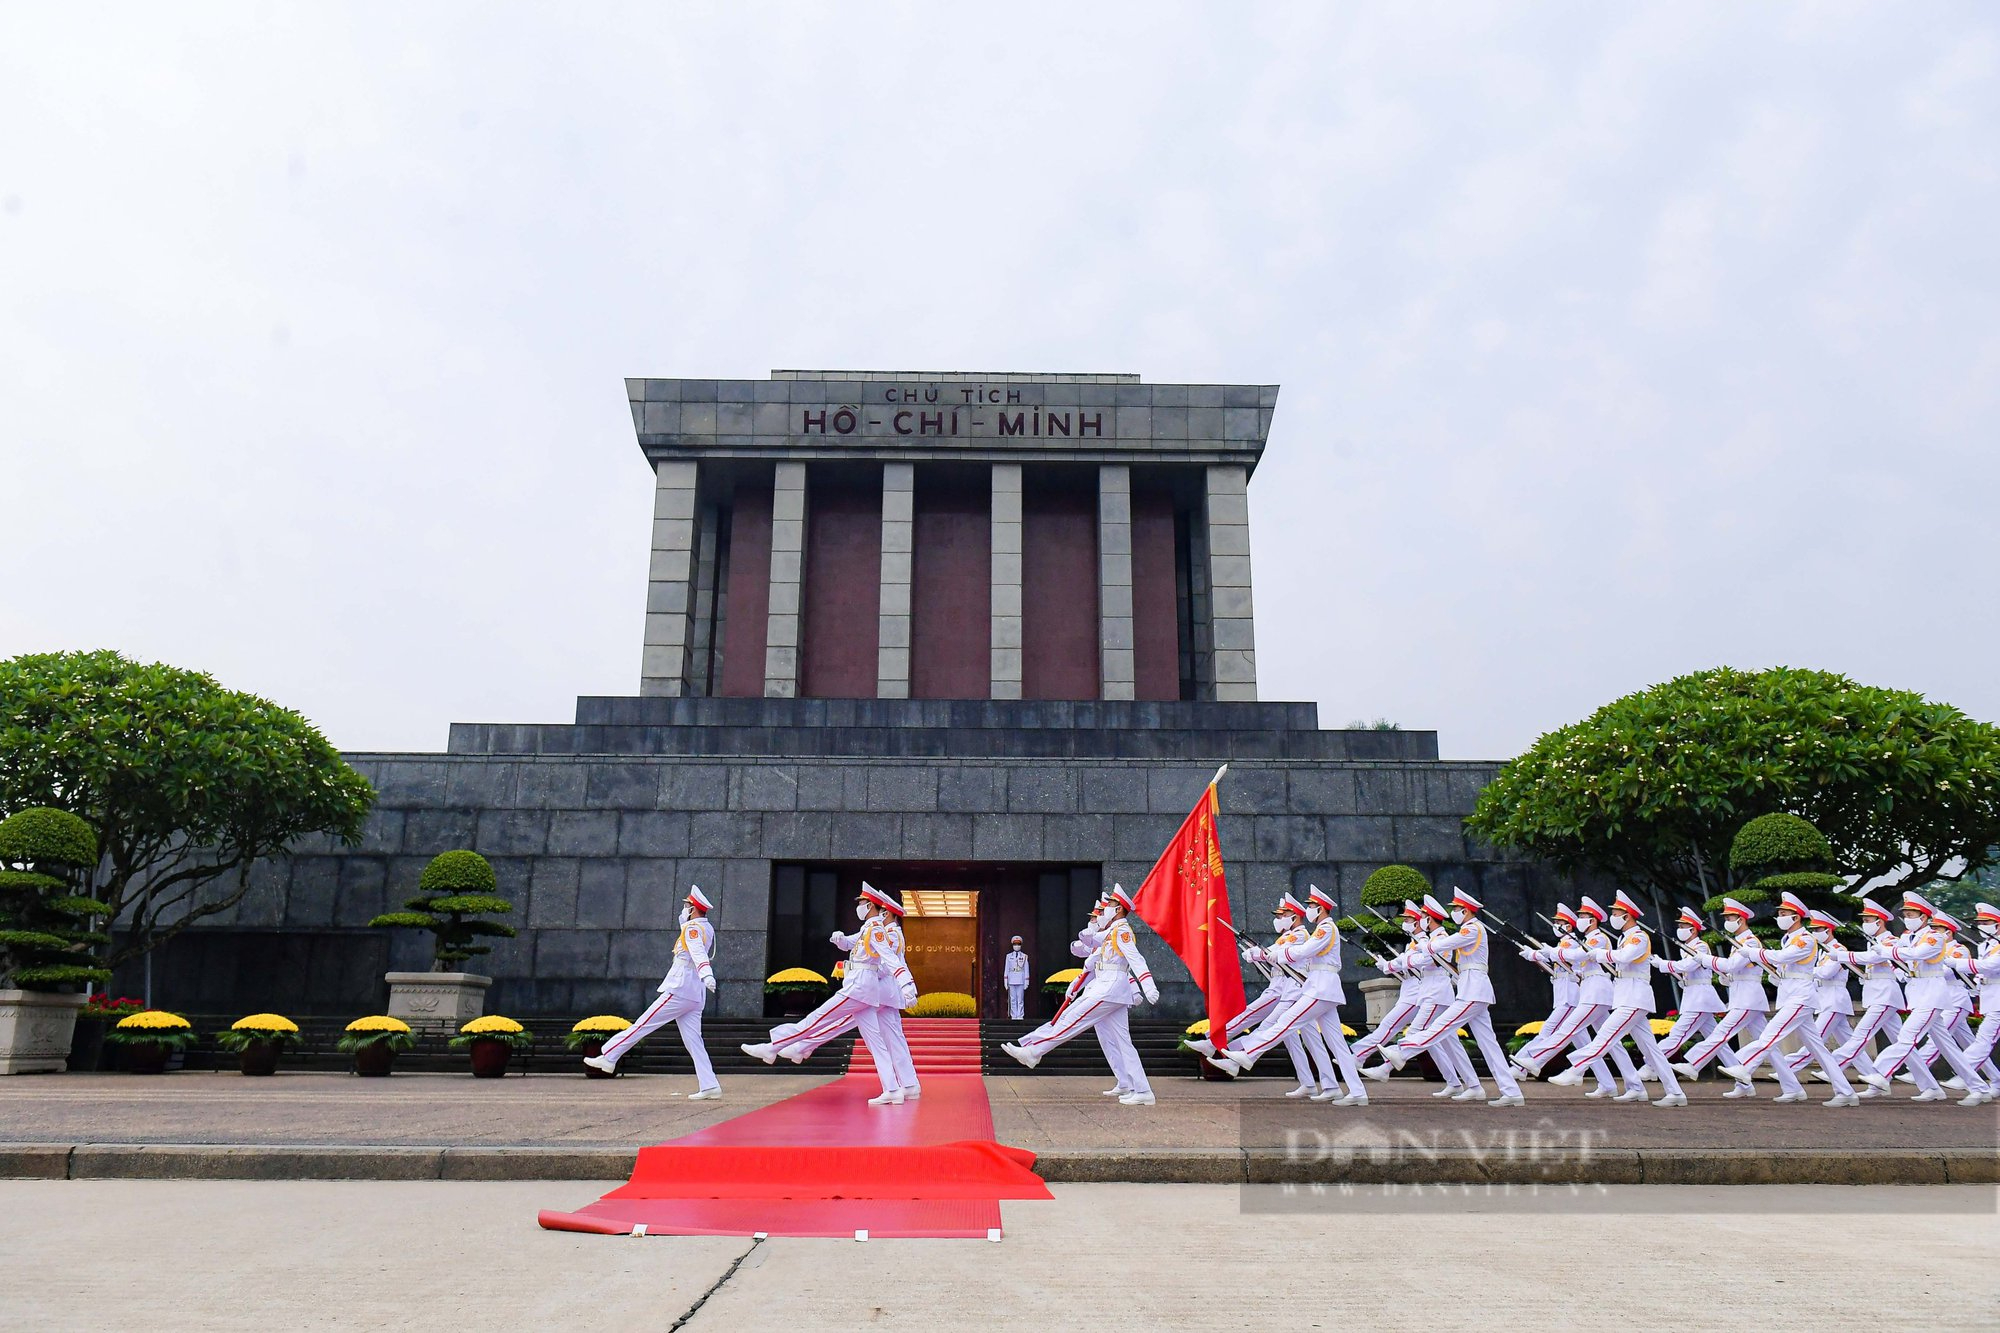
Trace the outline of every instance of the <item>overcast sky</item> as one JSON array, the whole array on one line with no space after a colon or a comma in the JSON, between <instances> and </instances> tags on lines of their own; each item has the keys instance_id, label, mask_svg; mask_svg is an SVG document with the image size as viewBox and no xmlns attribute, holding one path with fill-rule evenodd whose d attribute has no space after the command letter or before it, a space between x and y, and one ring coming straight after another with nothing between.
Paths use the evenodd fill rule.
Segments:
<instances>
[{"instance_id":1,"label":"overcast sky","mask_svg":"<svg viewBox=\"0 0 2000 1333\"><path fill-rule=\"evenodd\" d=\"M1438 731L1447 757L1502 758L1616 695L1710 664L1824 666L1999 717L2000 23L1994 6L1818 3L1787 5L1088 6L133 6L0 5L0 543L0 653L104 646L204 670L303 710L345 749L441 749L451 720L567 721L576 695L636 692L652 491L624 400L624 375L761 377L774 367L1140 372L1148 380L1282 384L1269 450L1251 485L1260 683L1265 698L1318 700L1324 725L1377 716Z\"/></svg>"}]
</instances>

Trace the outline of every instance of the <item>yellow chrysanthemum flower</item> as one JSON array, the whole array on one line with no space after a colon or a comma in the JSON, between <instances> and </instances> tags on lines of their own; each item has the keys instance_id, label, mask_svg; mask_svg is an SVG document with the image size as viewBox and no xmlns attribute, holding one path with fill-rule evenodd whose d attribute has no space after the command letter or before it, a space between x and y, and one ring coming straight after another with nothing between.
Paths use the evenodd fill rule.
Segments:
<instances>
[{"instance_id":1,"label":"yellow chrysanthemum flower","mask_svg":"<svg viewBox=\"0 0 2000 1333\"><path fill-rule=\"evenodd\" d=\"M519 1034L525 1030L519 1022L501 1015L487 1015L472 1020L460 1027L459 1032L466 1035L475 1035L492 1033Z\"/></svg>"},{"instance_id":2,"label":"yellow chrysanthemum flower","mask_svg":"<svg viewBox=\"0 0 2000 1333\"><path fill-rule=\"evenodd\" d=\"M187 1030L191 1026L185 1018L167 1011L145 1010L122 1019L115 1026L120 1029L131 1030L137 1029L152 1030Z\"/></svg>"},{"instance_id":3,"label":"yellow chrysanthemum flower","mask_svg":"<svg viewBox=\"0 0 2000 1333\"><path fill-rule=\"evenodd\" d=\"M570 1031L577 1032L615 1032L625 1030L631 1027L631 1023L623 1017L615 1015L598 1015L579 1020Z\"/></svg>"},{"instance_id":4,"label":"yellow chrysanthemum flower","mask_svg":"<svg viewBox=\"0 0 2000 1333\"><path fill-rule=\"evenodd\" d=\"M375 1032L408 1033L412 1030L408 1025L400 1020L384 1015L374 1015L355 1020L347 1025L345 1030L349 1032Z\"/></svg>"},{"instance_id":5,"label":"yellow chrysanthemum flower","mask_svg":"<svg viewBox=\"0 0 2000 1333\"><path fill-rule=\"evenodd\" d=\"M1538 1035L1543 1029L1543 1022L1538 1020L1522 1024L1515 1031L1515 1036L1531 1036Z\"/></svg>"},{"instance_id":6,"label":"yellow chrysanthemum flower","mask_svg":"<svg viewBox=\"0 0 2000 1333\"><path fill-rule=\"evenodd\" d=\"M284 1016L272 1013L260 1013L247 1016L234 1022L231 1026L232 1030L243 1031L297 1033L299 1029L295 1023Z\"/></svg>"},{"instance_id":7,"label":"yellow chrysanthemum flower","mask_svg":"<svg viewBox=\"0 0 2000 1333\"><path fill-rule=\"evenodd\" d=\"M960 1017L969 1018L977 1016L977 1004L973 996L964 992L941 991L927 993L919 997L906 1012L915 1017Z\"/></svg>"},{"instance_id":8,"label":"yellow chrysanthemum flower","mask_svg":"<svg viewBox=\"0 0 2000 1333\"><path fill-rule=\"evenodd\" d=\"M1652 1033L1656 1037L1663 1037L1669 1035L1675 1025L1675 1020L1655 1017L1648 1020Z\"/></svg>"},{"instance_id":9,"label":"yellow chrysanthemum flower","mask_svg":"<svg viewBox=\"0 0 2000 1333\"><path fill-rule=\"evenodd\" d=\"M1069 968L1053 973L1045 979L1045 984L1057 984L1066 985L1082 975L1082 968Z\"/></svg>"},{"instance_id":10,"label":"yellow chrysanthemum flower","mask_svg":"<svg viewBox=\"0 0 2000 1333\"><path fill-rule=\"evenodd\" d=\"M813 970L802 967L794 967L779 971L767 978L767 984L794 983L804 982L826 984L827 978Z\"/></svg>"},{"instance_id":11,"label":"yellow chrysanthemum flower","mask_svg":"<svg viewBox=\"0 0 2000 1333\"><path fill-rule=\"evenodd\" d=\"M1204 1018L1187 1026L1183 1033L1189 1036L1206 1036L1210 1030L1210 1019Z\"/></svg>"}]
</instances>

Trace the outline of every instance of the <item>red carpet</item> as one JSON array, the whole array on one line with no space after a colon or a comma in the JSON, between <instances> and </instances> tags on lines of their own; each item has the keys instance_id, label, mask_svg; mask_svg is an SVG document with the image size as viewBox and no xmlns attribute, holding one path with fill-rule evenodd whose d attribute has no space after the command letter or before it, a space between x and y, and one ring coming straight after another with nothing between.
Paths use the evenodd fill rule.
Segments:
<instances>
[{"instance_id":1,"label":"red carpet","mask_svg":"<svg viewBox=\"0 0 2000 1333\"><path fill-rule=\"evenodd\" d=\"M993 1143L990 1106L977 1070L977 1022L970 1020L905 1020L924 1096L900 1107L867 1106L880 1085L859 1042L847 1077L661 1145L641 1149L630 1182L577 1212L543 1211L539 1219L543 1228L617 1234L698 1234L850 1237L865 1231L869 1237L983 1238L999 1234L999 1200L1052 1198L1033 1168L1033 1153Z\"/></svg>"}]
</instances>

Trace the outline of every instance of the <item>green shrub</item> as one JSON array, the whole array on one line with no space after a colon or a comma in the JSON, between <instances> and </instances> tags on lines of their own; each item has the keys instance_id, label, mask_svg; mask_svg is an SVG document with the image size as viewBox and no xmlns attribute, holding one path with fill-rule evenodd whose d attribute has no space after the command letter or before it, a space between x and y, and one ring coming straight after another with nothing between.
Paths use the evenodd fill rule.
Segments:
<instances>
[{"instance_id":1,"label":"green shrub","mask_svg":"<svg viewBox=\"0 0 2000 1333\"><path fill-rule=\"evenodd\" d=\"M97 862L97 838L87 822L65 811L35 806L0 820L0 863L26 868L0 869L0 984L47 991L110 981L111 972L97 965L92 949L107 942L106 934L89 928L92 917L109 917L109 906L74 893L75 881Z\"/></svg>"},{"instance_id":2,"label":"green shrub","mask_svg":"<svg viewBox=\"0 0 2000 1333\"><path fill-rule=\"evenodd\" d=\"M1421 902L1424 897L1433 892L1432 885L1424 875L1411 866L1396 864L1382 867L1371 874L1364 883L1360 900L1364 907L1400 908L1405 901Z\"/></svg>"},{"instance_id":3,"label":"green shrub","mask_svg":"<svg viewBox=\"0 0 2000 1333\"><path fill-rule=\"evenodd\" d=\"M1760 880L1775 874L1805 871L1826 873L1832 869L1833 855L1828 839L1809 821L1794 814L1772 813L1752 819L1737 832L1730 848L1730 867L1740 878Z\"/></svg>"},{"instance_id":4,"label":"green shrub","mask_svg":"<svg viewBox=\"0 0 2000 1333\"><path fill-rule=\"evenodd\" d=\"M513 903L492 893L498 880L485 858L470 850L452 850L435 856L420 875L419 896L407 901L406 910L378 915L369 924L374 927L421 929L435 936L433 971L454 971L464 962L490 952L490 946L474 943L481 938L512 938L517 933L512 926L483 918L513 912Z\"/></svg>"}]
</instances>

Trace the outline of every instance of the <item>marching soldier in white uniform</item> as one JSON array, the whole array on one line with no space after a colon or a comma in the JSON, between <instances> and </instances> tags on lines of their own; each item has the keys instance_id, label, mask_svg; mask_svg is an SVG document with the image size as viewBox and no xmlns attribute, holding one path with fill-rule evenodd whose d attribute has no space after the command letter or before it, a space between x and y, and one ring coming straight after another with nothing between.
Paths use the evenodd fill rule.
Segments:
<instances>
[{"instance_id":1,"label":"marching soldier in white uniform","mask_svg":"<svg viewBox=\"0 0 2000 1333\"><path fill-rule=\"evenodd\" d=\"M873 1010L885 1004L900 1010L915 999L915 987L901 958L900 932L891 933L878 918L902 911L900 903L864 882L855 908L861 929L852 934L835 931L830 938L835 947L849 950L840 990L802 1020L774 1027L766 1043L744 1043L742 1051L771 1065L780 1054L800 1064L822 1045L852 1028L858 1027L884 1085L883 1094L870 1104L900 1104L904 1099L895 1052Z\"/></svg>"},{"instance_id":2,"label":"marching soldier in white uniform","mask_svg":"<svg viewBox=\"0 0 2000 1333\"><path fill-rule=\"evenodd\" d=\"M1025 997L1031 980L1031 963L1024 951L1022 937L1012 936L1010 951L1005 955L1003 981L1008 994L1009 1020L1019 1021L1025 1019Z\"/></svg>"},{"instance_id":3,"label":"marching soldier in white uniform","mask_svg":"<svg viewBox=\"0 0 2000 1333\"><path fill-rule=\"evenodd\" d=\"M1108 905L1102 939L1094 952L1090 980L1077 1000L1042 1032L1028 1034L1017 1043L1003 1043L1002 1050L1028 1068L1035 1068L1045 1053L1087 1029L1100 1029L1108 1050L1116 1043L1133 1089L1118 1099L1122 1105L1153 1105L1155 1098L1129 1035L1128 1014L1141 995L1148 1004L1157 1003L1160 994L1145 960L1139 952L1129 918L1137 906L1121 886L1114 886Z\"/></svg>"},{"instance_id":4,"label":"marching soldier in white uniform","mask_svg":"<svg viewBox=\"0 0 2000 1333\"><path fill-rule=\"evenodd\" d=\"M1723 931L1731 939L1732 951L1728 956L1712 956L1711 965L1718 975L1728 978L1725 1011L1710 1034L1687 1051L1672 1067L1680 1076L1690 1079L1697 1077L1702 1066L1724 1049L1731 1039L1737 1039L1739 1054L1761 1036L1766 1026L1769 1002L1763 983L1765 967L1751 955L1760 944L1749 928L1752 911L1734 898L1725 898L1722 910ZM1755 1097L1754 1083L1742 1078L1723 1096L1727 1099Z\"/></svg>"},{"instance_id":5,"label":"marching soldier in white uniform","mask_svg":"<svg viewBox=\"0 0 2000 1333\"><path fill-rule=\"evenodd\" d=\"M906 965L904 938L900 921L906 909L899 899L874 891L864 883L864 893L875 893L879 909L869 924L876 932L874 945L885 982L872 1005L857 1018L861 1035L877 1065L884 1088L881 1096L870 1101L870 1105L891 1105L918 1098L922 1094L914 1068L913 1059L901 1024L901 1011L916 1001L918 989Z\"/></svg>"},{"instance_id":6,"label":"marching soldier in white uniform","mask_svg":"<svg viewBox=\"0 0 2000 1333\"><path fill-rule=\"evenodd\" d=\"M1827 951L1843 963L1860 968L1862 977L1861 1000L1862 1012L1844 1043L1834 1053L1835 1062L1864 1076L1879 1073L1866 1047L1879 1031L1893 1044L1902 1031L1899 1014L1905 1003L1901 980L1902 972L1891 951L1893 913L1865 896L1861 901L1860 924L1866 940L1863 950L1844 950L1837 946ZM1918 1100L1942 1100L1944 1095L1926 1068L1919 1090ZM1865 1100L1887 1095L1870 1083L1858 1095Z\"/></svg>"},{"instance_id":7,"label":"marching soldier in white uniform","mask_svg":"<svg viewBox=\"0 0 2000 1333\"><path fill-rule=\"evenodd\" d=\"M1716 973L1713 953L1701 938L1704 921L1693 908L1683 907L1675 925L1680 957L1672 960L1655 956L1652 966L1676 978L1680 984L1679 1016L1665 1040L1659 1043L1662 1051L1671 1061L1689 1041L1709 1036L1718 1025L1718 1016L1726 1012L1726 1007L1714 984Z\"/></svg>"},{"instance_id":8,"label":"marching soldier in white uniform","mask_svg":"<svg viewBox=\"0 0 2000 1333\"><path fill-rule=\"evenodd\" d=\"M1538 1034L1511 1058L1518 1075L1534 1076L1566 1046L1571 1053L1571 1066L1588 1069L1596 1084L1586 1097L1594 1099L1614 1097L1619 1090L1603 1057L1586 1065L1576 1065L1575 1056L1591 1044L1590 1027L1580 1019L1571 1021L1582 1001L1582 977L1577 963L1567 960L1583 956L1582 931L1576 914L1559 902L1553 918L1559 929L1554 947L1521 949L1522 956L1544 967L1552 978L1552 1010Z\"/></svg>"},{"instance_id":9,"label":"marching soldier in white uniform","mask_svg":"<svg viewBox=\"0 0 2000 1333\"><path fill-rule=\"evenodd\" d=\"M1651 1032L1650 1019L1655 1007L1651 977L1652 946L1641 923L1642 910L1621 890L1614 898L1609 919L1618 936L1617 942L1591 951L1592 960L1612 973L1613 983L1610 1012L1588 1047L1577 1054L1572 1068L1550 1080L1557 1085L1572 1086L1582 1081L1583 1068L1603 1058L1609 1049L1629 1035L1647 1065L1661 1083L1665 1093L1656 1104L1663 1107L1683 1107L1687 1104L1674 1073L1661 1053ZM1627 1088L1615 1100L1641 1102L1650 1100L1641 1082L1629 1078Z\"/></svg>"},{"instance_id":10,"label":"marching soldier in white uniform","mask_svg":"<svg viewBox=\"0 0 2000 1333\"><path fill-rule=\"evenodd\" d=\"M1985 1073L2000 1035L2000 907L1981 901L1976 905L1975 918L1979 935L1977 952L1967 960L1964 973L1977 988L1980 1021L1972 1045L1964 1051L1967 1062ZM1978 1105L1995 1097L1990 1074L1987 1093L1971 1094L1960 1105ZM1981 1096L1981 1102L1970 1101L1972 1096Z\"/></svg>"},{"instance_id":11,"label":"marching soldier in white uniform","mask_svg":"<svg viewBox=\"0 0 2000 1333\"><path fill-rule=\"evenodd\" d=\"M1610 938L1600 929L1607 913L1591 898L1585 895L1577 907L1578 937L1557 946L1555 961L1574 970L1578 978L1578 996L1574 1007L1536 1058L1512 1062L1524 1072L1537 1077L1555 1051L1572 1047L1572 1068L1559 1077L1567 1086L1581 1082L1581 1070L1590 1066L1575 1063L1581 1051L1592 1044L1613 1007L1613 980L1599 956L1614 947ZM1621 1042L1610 1046L1609 1055L1628 1091L1644 1087ZM1592 1069L1599 1082L1595 1092L1602 1096L1609 1073Z\"/></svg>"},{"instance_id":12,"label":"marching soldier in white uniform","mask_svg":"<svg viewBox=\"0 0 2000 1333\"><path fill-rule=\"evenodd\" d=\"M1340 936L1334 920L1337 905L1315 885L1307 893L1306 921L1311 929L1307 938L1273 945L1269 951L1254 945L1245 948L1245 958L1254 963L1272 962L1305 971L1303 986L1285 1007L1270 1016L1240 1047L1219 1049L1209 1062L1232 1074L1248 1070L1269 1049L1302 1028L1317 1024L1348 1088L1344 1097L1333 1089L1330 1069L1317 1100L1330 1100L1336 1105L1366 1105L1368 1099L1341 1029L1338 1009L1344 998L1340 977Z\"/></svg>"},{"instance_id":13,"label":"marching soldier in white uniform","mask_svg":"<svg viewBox=\"0 0 2000 1333\"><path fill-rule=\"evenodd\" d=\"M1948 1007L1954 999L1945 983L1951 941L1949 932L1939 927L1937 910L1918 892L1906 891L1903 898L1902 917L1906 932L1903 940L1889 946L1890 957L1910 968L1910 980L1904 991L1910 1010L1897 1041L1876 1058L1877 1074L1860 1074L1861 1081L1884 1092L1890 1091L1890 1079L1928 1037L1964 1085L1969 1099L1977 1095L1981 1105L1992 1090L1948 1031ZM1921 1066L1912 1064L1913 1075Z\"/></svg>"},{"instance_id":14,"label":"marching soldier in white uniform","mask_svg":"<svg viewBox=\"0 0 2000 1333\"><path fill-rule=\"evenodd\" d=\"M1808 912L1807 925L1818 949L1813 969L1815 988L1810 1021L1838 1064L1845 1070L1846 1064L1839 1059L1839 1050L1851 1035L1854 1007L1848 984L1850 967L1834 938L1841 923L1823 911L1815 909ZM1810 1052L1802 1048L1788 1058L1795 1074L1807 1067L1811 1060Z\"/></svg>"},{"instance_id":15,"label":"marching soldier in white uniform","mask_svg":"<svg viewBox=\"0 0 2000 1333\"><path fill-rule=\"evenodd\" d=\"M1221 1036L1224 1046L1241 1034L1254 1030L1298 995L1304 985L1293 969L1283 964L1274 967L1261 962L1256 964L1268 979L1265 989L1240 1012L1226 1021ZM1286 1098L1318 1097L1324 1086L1335 1086L1332 1062L1318 1027L1309 1025L1288 1033L1283 1041L1299 1082ZM1288 892L1275 907L1272 923L1276 938L1274 948L1303 941L1308 936L1302 925L1306 909ZM1187 1046L1205 1059L1215 1055L1218 1047L1207 1037L1187 1041Z\"/></svg>"},{"instance_id":16,"label":"marching soldier in white uniform","mask_svg":"<svg viewBox=\"0 0 2000 1333\"><path fill-rule=\"evenodd\" d=\"M1442 1042L1456 1043L1458 1027L1467 1026L1501 1095L1488 1101L1488 1106L1520 1106L1525 1103L1487 1013L1495 996L1488 972L1491 954L1488 928L1476 917L1483 904L1461 889L1452 898L1452 916L1458 930L1429 946L1441 957L1447 956L1456 978L1454 1002L1426 1030L1404 1038L1396 1046L1383 1048L1384 1058L1399 1070L1413 1056Z\"/></svg>"},{"instance_id":17,"label":"marching soldier in white uniform","mask_svg":"<svg viewBox=\"0 0 2000 1333\"><path fill-rule=\"evenodd\" d=\"M1774 1011L1762 1035L1741 1054L1737 1063L1722 1063L1722 1072L1741 1082L1748 1082L1757 1064L1768 1059L1781 1088L1777 1102L1797 1102L1807 1100L1788 1057L1777 1054L1777 1045L1786 1035L1795 1035L1821 1069L1835 1093L1824 1105L1835 1108L1857 1106L1859 1100L1810 1019L1818 983L1814 971L1819 946L1804 927L1809 914L1802 900L1789 891L1782 894L1775 920L1784 937L1778 948L1746 947L1745 952L1754 962L1777 971L1778 987Z\"/></svg>"},{"instance_id":18,"label":"marching soldier in white uniform","mask_svg":"<svg viewBox=\"0 0 2000 1333\"><path fill-rule=\"evenodd\" d=\"M691 886L680 916L680 926L669 971L658 988L659 998L629 1027L606 1041L599 1056L586 1057L584 1063L605 1072L614 1072L618 1061L645 1037L669 1021L675 1022L693 1063L698 1085L690 1100L720 1099L721 1091L701 1035L701 1017L707 995L717 989L712 967L715 932L707 917L712 905L699 886Z\"/></svg>"},{"instance_id":19,"label":"marching soldier in white uniform","mask_svg":"<svg viewBox=\"0 0 2000 1333\"><path fill-rule=\"evenodd\" d=\"M1450 979L1431 954L1417 944L1430 919L1423 906L1406 900L1399 920L1411 944L1388 960L1369 953L1368 960L1387 974L1400 978L1397 1001L1380 1023L1351 1048L1365 1078L1386 1079L1390 1071L1386 1063L1368 1066L1365 1058L1407 1031L1421 1031L1443 1006L1432 990L1432 976ZM1461 1077L1459 1063L1441 1058L1436 1061L1445 1085L1431 1094L1435 1098L1465 1096L1478 1079ZM1455 1049L1463 1057L1462 1044Z\"/></svg>"},{"instance_id":20,"label":"marching soldier in white uniform","mask_svg":"<svg viewBox=\"0 0 2000 1333\"><path fill-rule=\"evenodd\" d=\"M1055 1015L1048 1021L1024 1036L1018 1044L1045 1041L1087 988L1095 972L1097 951L1109 922L1110 890L1102 892L1092 908L1084 928L1070 946L1071 953L1080 959L1079 975L1071 980ZM1113 1038L1107 1035L1106 1024L1092 1030L1114 1075L1114 1088L1103 1090L1100 1095L1121 1098L1133 1093L1135 1078L1131 1068L1136 1062L1136 1047L1133 1061L1128 1063L1124 1051Z\"/></svg>"}]
</instances>

